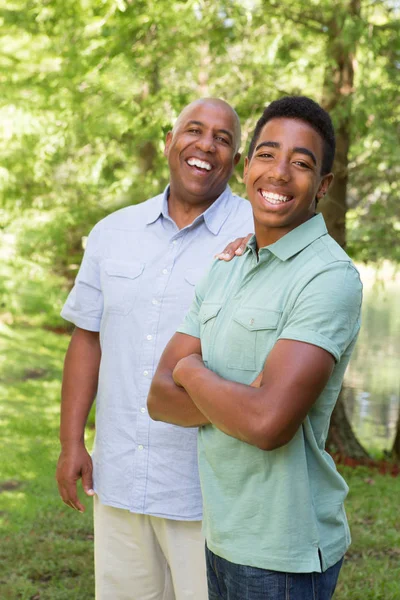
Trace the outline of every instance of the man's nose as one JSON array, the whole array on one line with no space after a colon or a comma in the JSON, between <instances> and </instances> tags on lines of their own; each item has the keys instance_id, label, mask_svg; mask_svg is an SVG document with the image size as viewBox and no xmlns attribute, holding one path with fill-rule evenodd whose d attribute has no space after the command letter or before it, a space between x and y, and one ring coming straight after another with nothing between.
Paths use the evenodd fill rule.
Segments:
<instances>
[{"instance_id":1,"label":"man's nose","mask_svg":"<svg viewBox=\"0 0 400 600\"><path fill-rule=\"evenodd\" d=\"M279 181L288 181L290 178L290 166L288 161L284 160L276 160L272 163L268 174L270 178Z\"/></svg>"},{"instance_id":2,"label":"man's nose","mask_svg":"<svg viewBox=\"0 0 400 600\"><path fill-rule=\"evenodd\" d=\"M197 147L204 152L214 152L215 150L215 141L213 135L210 133L204 133L197 139L196 144Z\"/></svg>"}]
</instances>

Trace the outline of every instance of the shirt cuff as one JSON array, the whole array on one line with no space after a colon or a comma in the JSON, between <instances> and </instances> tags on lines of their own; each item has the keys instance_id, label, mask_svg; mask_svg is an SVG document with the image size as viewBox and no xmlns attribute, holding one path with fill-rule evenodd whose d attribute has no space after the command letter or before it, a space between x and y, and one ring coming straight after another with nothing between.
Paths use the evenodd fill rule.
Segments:
<instances>
[{"instance_id":1,"label":"shirt cuff","mask_svg":"<svg viewBox=\"0 0 400 600\"><path fill-rule=\"evenodd\" d=\"M99 332L100 330L101 318L93 318L87 317L77 314L72 311L69 311L64 308L60 314L62 318L72 323L77 327L86 330L94 332Z\"/></svg>"},{"instance_id":2,"label":"shirt cuff","mask_svg":"<svg viewBox=\"0 0 400 600\"><path fill-rule=\"evenodd\" d=\"M330 353L334 358L337 363L340 359L342 353L338 345L333 342L328 338L314 331L307 331L291 330L289 329L282 332L278 339L288 339L308 343L318 347L320 347Z\"/></svg>"}]
</instances>

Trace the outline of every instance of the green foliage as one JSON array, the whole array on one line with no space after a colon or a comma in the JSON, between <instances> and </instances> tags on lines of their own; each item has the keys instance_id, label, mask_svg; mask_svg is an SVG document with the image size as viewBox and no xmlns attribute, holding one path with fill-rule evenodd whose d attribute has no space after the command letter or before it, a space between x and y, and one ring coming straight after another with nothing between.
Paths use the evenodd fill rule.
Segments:
<instances>
[{"instance_id":1,"label":"green foliage","mask_svg":"<svg viewBox=\"0 0 400 600\"><path fill-rule=\"evenodd\" d=\"M329 104L333 95L333 119L351 128L348 204L352 208L349 229L349 249L354 256L364 261L384 257L398 260L399 200L397 155L399 107L397 85L400 64L398 7L395 3L361 1L358 13L349 0L331 1L219 0L159 0L74 0L70 2L14 0L0 9L0 80L3 92L0 101L0 230L13 236L14 255L4 268L7 284L0 282L3 301L16 319L41 307L50 324L58 323L59 294L69 289L82 253L82 239L98 219L121 206L142 201L163 189L169 177L162 151L165 134L184 105L197 97L211 95L223 97L236 107L242 121L244 148L262 108L272 100L286 93L305 93ZM353 90L342 89L334 71L339 62L355 49ZM236 192L244 193L240 164L231 182ZM9 293L18 288L22 298L10 301ZM23 275L30 272L30 284L23 284Z\"/></svg>"}]
</instances>

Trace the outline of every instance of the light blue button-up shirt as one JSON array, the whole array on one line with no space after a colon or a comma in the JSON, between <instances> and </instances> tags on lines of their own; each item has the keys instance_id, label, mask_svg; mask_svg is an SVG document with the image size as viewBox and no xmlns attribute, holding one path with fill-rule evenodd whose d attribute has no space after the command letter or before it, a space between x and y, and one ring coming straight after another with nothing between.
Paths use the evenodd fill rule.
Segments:
<instances>
[{"instance_id":1,"label":"light blue button-up shirt","mask_svg":"<svg viewBox=\"0 0 400 600\"><path fill-rule=\"evenodd\" d=\"M228 187L215 203L189 226L180 230L168 214L168 190L144 203L119 210L98 223L90 233L81 267L72 290L61 313L64 318L83 329L100 332L102 352L96 408L96 436L93 457L95 490L103 504L130 510L134 512L175 519L197 520L202 518L202 505L197 463L197 429L180 427L151 420L147 412L146 402L151 380L163 349L181 322L194 297L194 286L205 271L216 253L222 251L227 243L252 231L254 227L250 203L234 195Z\"/></svg>"}]
</instances>

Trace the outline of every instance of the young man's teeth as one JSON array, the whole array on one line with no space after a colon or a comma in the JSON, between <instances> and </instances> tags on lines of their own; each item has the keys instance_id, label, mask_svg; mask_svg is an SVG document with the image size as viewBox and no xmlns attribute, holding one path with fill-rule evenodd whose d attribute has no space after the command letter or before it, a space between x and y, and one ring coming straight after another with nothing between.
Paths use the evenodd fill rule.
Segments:
<instances>
[{"instance_id":1,"label":"young man's teeth","mask_svg":"<svg viewBox=\"0 0 400 600\"><path fill-rule=\"evenodd\" d=\"M261 191L261 193L264 199L273 204L278 204L283 203L288 201L292 198L290 197L289 197L274 193Z\"/></svg>"},{"instance_id":2,"label":"young man's teeth","mask_svg":"<svg viewBox=\"0 0 400 600\"><path fill-rule=\"evenodd\" d=\"M187 162L189 165L190 166L195 166L199 168L206 169L204 170L210 171L212 167L211 166L210 164L204 161L194 158L190 158Z\"/></svg>"}]
</instances>

